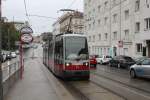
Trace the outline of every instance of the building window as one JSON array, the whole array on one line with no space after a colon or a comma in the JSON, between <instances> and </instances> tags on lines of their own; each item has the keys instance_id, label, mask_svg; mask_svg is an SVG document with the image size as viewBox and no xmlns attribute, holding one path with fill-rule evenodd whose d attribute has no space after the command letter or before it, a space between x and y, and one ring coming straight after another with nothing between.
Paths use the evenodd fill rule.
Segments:
<instances>
[{"instance_id":1,"label":"building window","mask_svg":"<svg viewBox=\"0 0 150 100\"><path fill-rule=\"evenodd\" d=\"M89 36L89 43L91 40L91 36Z\"/></svg>"},{"instance_id":2,"label":"building window","mask_svg":"<svg viewBox=\"0 0 150 100\"><path fill-rule=\"evenodd\" d=\"M146 18L145 21L145 30L150 30L150 18Z\"/></svg>"},{"instance_id":3,"label":"building window","mask_svg":"<svg viewBox=\"0 0 150 100\"><path fill-rule=\"evenodd\" d=\"M149 7L150 2L147 0L146 1L146 5L148 9Z\"/></svg>"},{"instance_id":4,"label":"building window","mask_svg":"<svg viewBox=\"0 0 150 100\"><path fill-rule=\"evenodd\" d=\"M108 18L106 16L105 19L104 18L105 21L104 23L106 26Z\"/></svg>"},{"instance_id":5,"label":"building window","mask_svg":"<svg viewBox=\"0 0 150 100\"><path fill-rule=\"evenodd\" d=\"M108 7L108 1L105 1L104 6L105 6L104 9L106 10Z\"/></svg>"},{"instance_id":6,"label":"building window","mask_svg":"<svg viewBox=\"0 0 150 100\"><path fill-rule=\"evenodd\" d=\"M108 38L108 33L105 33L105 40L109 39Z\"/></svg>"},{"instance_id":7,"label":"building window","mask_svg":"<svg viewBox=\"0 0 150 100\"><path fill-rule=\"evenodd\" d=\"M113 39L116 40L117 40L117 32L113 32Z\"/></svg>"},{"instance_id":8,"label":"building window","mask_svg":"<svg viewBox=\"0 0 150 100\"><path fill-rule=\"evenodd\" d=\"M110 49L109 47L107 53L108 51L108 56L110 52Z\"/></svg>"},{"instance_id":9,"label":"building window","mask_svg":"<svg viewBox=\"0 0 150 100\"><path fill-rule=\"evenodd\" d=\"M136 0L135 5L135 12L139 11L140 9L140 0Z\"/></svg>"},{"instance_id":10,"label":"building window","mask_svg":"<svg viewBox=\"0 0 150 100\"><path fill-rule=\"evenodd\" d=\"M95 42L95 34L93 37L93 42Z\"/></svg>"},{"instance_id":11,"label":"building window","mask_svg":"<svg viewBox=\"0 0 150 100\"><path fill-rule=\"evenodd\" d=\"M142 52L142 44L138 43L140 44L136 44L137 52Z\"/></svg>"},{"instance_id":12,"label":"building window","mask_svg":"<svg viewBox=\"0 0 150 100\"><path fill-rule=\"evenodd\" d=\"M95 19L93 22L93 29L95 26Z\"/></svg>"},{"instance_id":13,"label":"building window","mask_svg":"<svg viewBox=\"0 0 150 100\"><path fill-rule=\"evenodd\" d=\"M125 10L124 14L125 12L125 20L129 19L129 10Z\"/></svg>"},{"instance_id":14,"label":"building window","mask_svg":"<svg viewBox=\"0 0 150 100\"><path fill-rule=\"evenodd\" d=\"M99 39L100 41L101 39L101 34L98 35Z\"/></svg>"},{"instance_id":15,"label":"building window","mask_svg":"<svg viewBox=\"0 0 150 100\"><path fill-rule=\"evenodd\" d=\"M125 31L125 40L129 40L129 30L125 30L124 33Z\"/></svg>"},{"instance_id":16,"label":"building window","mask_svg":"<svg viewBox=\"0 0 150 100\"><path fill-rule=\"evenodd\" d=\"M99 5L98 8L98 12L102 11L101 10L101 5Z\"/></svg>"},{"instance_id":17,"label":"building window","mask_svg":"<svg viewBox=\"0 0 150 100\"><path fill-rule=\"evenodd\" d=\"M85 3L85 8L87 8L87 3Z\"/></svg>"},{"instance_id":18,"label":"building window","mask_svg":"<svg viewBox=\"0 0 150 100\"><path fill-rule=\"evenodd\" d=\"M91 29L91 24L89 24L89 29Z\"/></svg>"},{"instance_id":19,"label":"building window","mask_svg":"<svg viewBox=\"0 0 150 100\"><path fill-rule=\"evenodd\" d=\"M98 26L102 25L101 24L101 20L99 18L98 22Z\"/></svg>"},{"instance_id":20,"label":"building window","mask_svg":"<svg viewBox=\"0 0 150 100\"><path fill-rule=\"evenodd\" d=\"M116 4L116 0L113 0L112 3L113 6L117 5Z\"/></svg>"},{"instance_id":21,"label":"building window","mask_svg":"<svg viewBox=\"0 0 150 100\"><path fill-rule=\"evenodd\" d=\"M135 31L137 34L140 30L140 22L137 22L135 26Z\"/></svg>"},{"instance_id":22,"label":"building window","mask_svg":"<svg viewBox=\"0 0 150 100\"><path fill-rule=\"evenodd\" d=\"M114 14L113 17L113 23L116 23L117 21L117 14Z\"/></svg>"}]
</instances>

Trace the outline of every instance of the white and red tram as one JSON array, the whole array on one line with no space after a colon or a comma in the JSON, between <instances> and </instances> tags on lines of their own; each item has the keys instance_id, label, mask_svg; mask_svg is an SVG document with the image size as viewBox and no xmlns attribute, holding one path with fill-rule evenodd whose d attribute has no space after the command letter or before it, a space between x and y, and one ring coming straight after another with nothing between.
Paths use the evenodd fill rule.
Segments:
<instances>
[{"instance_id":1,"label":"white and red tram","mask_svg":"<svg viewBox=\"0 0 150 100\"><path fill-rule=\"evenodd\" d=\"M49 43L45 44L45 46L43 48L43 63L57 76L64 78L78 78L89 79L90 71L89 62L89 58L88 47L87 40L86 36L77 34L60 34L56 36L55 36L53 40L49 41Z\"/></svg>"}]
</instances>

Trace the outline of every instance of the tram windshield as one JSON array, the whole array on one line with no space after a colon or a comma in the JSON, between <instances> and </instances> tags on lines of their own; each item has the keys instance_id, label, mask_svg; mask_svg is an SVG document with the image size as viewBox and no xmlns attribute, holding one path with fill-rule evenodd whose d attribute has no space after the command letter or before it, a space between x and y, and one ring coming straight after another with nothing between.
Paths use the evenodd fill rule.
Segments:
<instances>
[{"instance_id":1,"label":"tram windshield","mask_svg":"<svg viewBox=\"0 0 150 100\"><path fill-rule=\"evenodd\" d=\"M71 36L73 37L66 37L65 40L65 48L66 46L65 51L65 56L66 60L84 60L88 59L88 52L87 39L84 37L75 37Z\"/></svg>"}]
</instances>

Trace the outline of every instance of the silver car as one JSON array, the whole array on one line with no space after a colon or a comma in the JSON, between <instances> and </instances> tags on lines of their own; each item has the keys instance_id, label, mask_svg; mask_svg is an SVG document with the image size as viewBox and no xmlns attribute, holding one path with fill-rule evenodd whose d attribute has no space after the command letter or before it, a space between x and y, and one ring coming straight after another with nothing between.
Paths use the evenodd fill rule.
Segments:
<instances>
[{"instance_id":1,"label":"silver car","mask_svg":"<svg viewBox=\"0 0 150 100\"><path fill-rule=\"evenodd\" d=\"M130 74L131 78L141 77L150 78L150 58L146 58L138 62L130 67Z\"/></svg>"}]
</instances>

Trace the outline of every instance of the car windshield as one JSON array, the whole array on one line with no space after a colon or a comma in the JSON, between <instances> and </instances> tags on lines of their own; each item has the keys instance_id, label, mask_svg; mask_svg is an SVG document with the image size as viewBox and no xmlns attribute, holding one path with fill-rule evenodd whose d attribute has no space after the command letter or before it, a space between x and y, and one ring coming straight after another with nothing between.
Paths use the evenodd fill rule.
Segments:
<instances>
[{"instance_id":1,"label":"car windshield","mask_svg":"<svg viewBox=\"0 0 150 100\"><path fill-rule=\"evenodd\" d=\"M113 58L110 56L106 56L106 58Z\"/></svg>"},{"instance_id":2,"label":"car windshield","mask_svg":"<svg viewBox=\"0 0 150 100\"><path fill-rule=\"evenodd\" d=\"M130 57L125 57L123 58L127 61L133 62L134 60Z\"/></svg>"}]
</instances>

